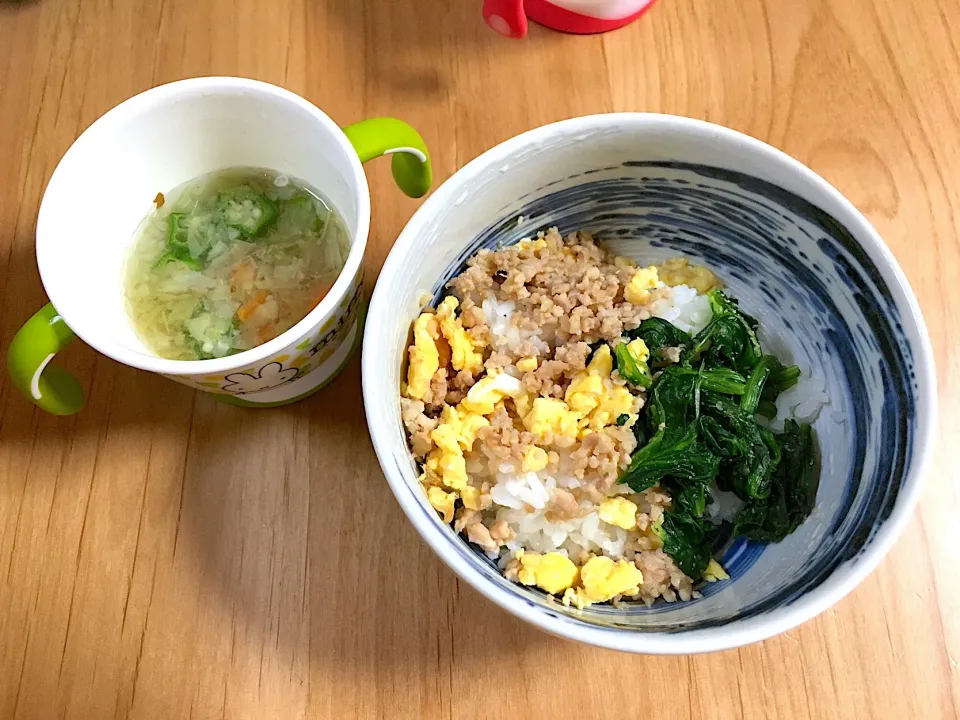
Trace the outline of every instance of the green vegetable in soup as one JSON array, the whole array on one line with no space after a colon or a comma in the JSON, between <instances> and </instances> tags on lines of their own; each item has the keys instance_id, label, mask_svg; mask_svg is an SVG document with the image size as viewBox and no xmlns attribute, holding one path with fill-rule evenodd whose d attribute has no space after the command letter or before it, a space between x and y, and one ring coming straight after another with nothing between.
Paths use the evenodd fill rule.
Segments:
<instances>
[{"instance_id":1,"label":"green vegetable in soup","mask_svg":"<svg viewBox=\"0 0 960 720\"><path fill-rule=\"evenodd\" d=\"M278 213L278 205L265 194L246 184L228 191L221 192L217 199L217 209L221 214L225 225L238 231L246 238L259 238L276 218Z\"/></svg>"},{"instance_id":2,"label":"green vegetable in soup","mask_svg":"<svg viewBox=\"0 0 960 720\"><path fill-rule=\"evenodd\" d=\"M170 213L167 223L167 245L153 266L159 267L171 262L180 262L195 270L200 270L203 266L199 259L192 256L187 245L187 231L183 225L184 213Z\"/></svg>"},{"instance_id":3,"label":"green vegetable in soup","mask_svg":"<svg viewBox=\"0 0 960 720\"><path fill-rule=\"evenodd\" d=\"M151 349L162 357L180 360L206 359L249 350L285 332L317 305L342 269L349 250L349 237L341 219L308 187L273 172L252 168L235 168L210 174L165 193L166 203L144 221L127 264L125 287L128 311L137 333Z\"/></svg>"},{"instance_id":4,"label":"green vegetable in soup","mask_svg":"<svg viewBox=\"0 0 960 720\"><path fill-rule=\"evenodd\" d=\"M325 218L318 211L317 204L314 198L303 192L282 203L277 223L279 228L282 232L288 228L311 228L318 234L323 234Z\"/></svg>"},{"instance_id":5,"label":"green vegetable in soup","mask_svg":"<svg viewBox=\"0 0 960 720\"><path fill-rule=\"evenodd\" d=\"M234 319L208 307L205 303L200 303L189 320L184 323L183 332L186 341L194 351L198 359L207 359L223 357L233 352L238 328Z\"/></svg>"}]
</instances>

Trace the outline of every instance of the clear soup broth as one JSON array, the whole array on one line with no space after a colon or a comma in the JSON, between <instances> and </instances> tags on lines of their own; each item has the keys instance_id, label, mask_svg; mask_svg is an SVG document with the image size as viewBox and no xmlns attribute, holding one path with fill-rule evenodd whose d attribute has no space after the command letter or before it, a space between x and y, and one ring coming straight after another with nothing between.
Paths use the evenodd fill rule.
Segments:
<instances>
[{"instance_id":1,"label":"clear soup broth","mask_svg":"<svg viewBox=\"0 0 960 720\"><path fill-rule=\"evenodd\" d=\"M196 360L222 357L254 348L285 332L309 313L326 296L344 265L351 245L343 219L316 189L299 180L269 170L254 168L233 168L202 176L156 197L156 208L141 224L126 265L125 290L127 310L134 329L146 346L160 357L178 360Z\"/></svg>"}]
</instances>

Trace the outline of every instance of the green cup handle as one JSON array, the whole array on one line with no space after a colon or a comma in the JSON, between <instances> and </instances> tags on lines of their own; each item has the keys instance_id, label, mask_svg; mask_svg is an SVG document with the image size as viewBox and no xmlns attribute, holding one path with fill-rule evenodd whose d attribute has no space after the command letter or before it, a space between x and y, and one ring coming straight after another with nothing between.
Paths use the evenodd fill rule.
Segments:
<instances>
[{"instance_id":1,"label":"green cup handle","mask_svg":"<svg viewBox=\"0 0 960 720\"><path fill-rule=\"evenodd\" d=\"M55 415L72 415L84 406L84 394L80 383L66 371L50 363L56 354L76 337L51 304L47 304L23 325L14 338L8 350L8 371L15 387L40 408Z\"/></svg>"},{"instance_id":2,"label":"green cup handle","mask_svg":"<svg viewBox=\"0 0 960 720\"><path fill-rule=\"evenodd\" d=\"M355 149L361 161L365 162L384 155L392 154L392 170L395 181L401 190L410 197L417 198L424 196L430 189L432 182L432 166L427 148L419 133L409 125L399 120L391 118L374 118L348 126L343 131Z\"/></svg>"}]
</instances>

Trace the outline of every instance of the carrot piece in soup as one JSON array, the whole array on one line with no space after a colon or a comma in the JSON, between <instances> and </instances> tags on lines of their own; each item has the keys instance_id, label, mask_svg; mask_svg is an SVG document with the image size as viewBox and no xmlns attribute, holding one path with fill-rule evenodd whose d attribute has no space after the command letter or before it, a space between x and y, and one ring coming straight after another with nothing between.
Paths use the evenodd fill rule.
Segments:
<instances>
[{"instance_id":1,"label":"carrot piece in soup","mask_svg":"<svg viewBox=\"0 0 960 720\"><path fill-rule=\"evenodd\" d=\"M267 290L258 290L251 299L245 303L238 309L237 314L238 319L244 322L248 320L257 309L260 306L266 301L270 294Z\"/></svg>"}]
</instances>

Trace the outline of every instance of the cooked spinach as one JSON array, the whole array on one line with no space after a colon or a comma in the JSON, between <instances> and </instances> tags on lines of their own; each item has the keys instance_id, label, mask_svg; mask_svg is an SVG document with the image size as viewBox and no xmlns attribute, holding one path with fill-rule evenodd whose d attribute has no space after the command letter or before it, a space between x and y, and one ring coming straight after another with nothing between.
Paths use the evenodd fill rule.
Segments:
<instances>
[{"instance_id":1,"label":"cooked spinach","mask_svg":"<svg viewBox=\"0 0 960 720\"><path fill-rule=\"evenodd\" d=\"M727 297L719 288L708 292L708 299L714 315L709 325L694 338L689 358L691 362L704 361L709 369L718 366L731 368L745 374L749 373L761 358L762 352L756 335L757 321L740 310L737 301Z\"/></svg>"},{"instance_id":2,"label":"cooked spinach","mask_svg":"<svg viewBox=\"0 0 960 720\"><path fill-rule=\"evenodd\" d=\"M668 434L665 429L659 430L645 446L635 452L630 465L620 477L620 482L628 484L635 492L641 492L652 487L668 477L677 478L690 481L712 481L718 470L718 459L697 441L697 424L692 424L680 435Z\"/></svg>"},{"instance_id":3,"label":"cooked spinach","mask_svg":"<svg viewBox=\"0 0 960 720\"><path fill-rule=\"evenodd\" d=\"M758 425L753 415L747 413L735 403L719 395L709 394L703 398L701 426L706 446L720 458L721 470L717 483L721 490L731 490L744 500L763 499L769 494L772 475L780 460L780 450L771 432Z\"/></svg>"},{"instance_id":4,"label":"cooked spinach","mask_svg":"<svg viewBox=\"0 0 960 720\"><path fill-rule=\"evenodd\" d=\"M735 371L728 368L717 368L710 370L703 370L701 366L702 390L718 392L733 395L743 395L746 390L746 381L744 377Z\"/></svg>"},{"instance_id":5,"label":"cooked spinach","mask_svg":"<svg viewBox=\"0 0 960 720\"><path fill-rule=\"evenodd\" d=\"M701 516L687 510L672 510L665 512L661 522L655 529L663 544L663 550L674 559L681 571L693 579L699 579L703 574L712 556L712 548L716 527Z\"/></svg>"},{"instance_id":6,"label":"cooked spinach","mask_svg":"<svg viewBox=\"0 0 960 720\"><path fill-rule=\"evenodd\" d=\"M807 518L814 508L819 482L819 459L814 432L809 424L799 424L792 420L787 420L784 425L784 432L776 437L782 456L771 483L771 491L765 500L747 503L735 517L733 535L746 537L751 540L764 543L780 542L795 530Z\"/></svg>"},{"instance_id":7,"label":"cooked spinach","mask_svg":"<svg viewBox=\"0 0 960 720\"><path fill-rule=\"evenodd\" d=\"M815 437L810 427L789 421L779 436L757 423L757 416L776 417L775 402L780 393L796 384L801 374L796 366L784 367L774 355L764 355L757 336L758 321L741 310L736 300L715 289L707 295L714 315L707 327L693 337L658 317L646 320L627 336L644 339L653 359L665 347L683 347L679 363L667 364L655 378L633 382L634 368L625 344L615 350L620 374L632 384L649 387L647 405L633 428L639 445L620 479L638 493L660 483L674 501L656 529L666 551L694 581L701 577L718 542L741 535L758 542L778 542L799 526L814 507L819 474ZM746 501L733 524L715 525L705 517L712 482Z\"/></svg>"},{"instance_id":8,"label":"cooked spinach","mask_svg":"<svg viewBox=\"0 0 960 720\"><path fill-rule=\"evenodd\" d=\"M665 348L674 347L691 348L693 344L691 336L665 320L658 318L650 318L643 321L639 327L625 334L631 339L642 339L649 350L651 360L660 359L660 351Z\"/></svg>"},{"instance_id":9,"label":"cooked spinach","mask_svg":"<svg viewBox=\"0 0 960 720\"><path fill-rule=\"evenodd\" d=\"M741 398L740 406L744 412L752 415L756 413L763 389L773 369L781 365L775 356L765 354L754 367L749 376L744 393Z\"/></svg>"},{"instance_id":10,"label":"cooked spinach","mask_svg":"<svg viewBox=\"0 0 960 720\"><path fill-rule=\"evenodd\" d=\"M778 363L776 367L773 368L763 388L761 395L761 402L766 401L775 403L780 394L796 385L799 380L801 373L799 367L795 366L784 366Z\"/></svg>"}]
</instances>

